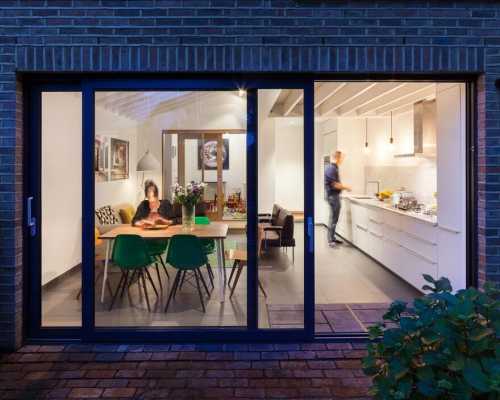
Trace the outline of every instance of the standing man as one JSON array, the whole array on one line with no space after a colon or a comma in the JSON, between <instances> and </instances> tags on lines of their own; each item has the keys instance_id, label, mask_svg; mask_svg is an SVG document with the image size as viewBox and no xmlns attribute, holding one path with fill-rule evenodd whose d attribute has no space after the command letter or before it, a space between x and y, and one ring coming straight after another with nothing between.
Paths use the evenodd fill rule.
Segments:
<instances>
[{"instance_id":1,"label":"standing man","mask_svg":"<svg viewBox=\"0 0 500 400\"><path fill-rule=\"evenodd\" d=\"M339 173L339 169L344 157L341 151L338 150L333 152L330 157L330 164L326 167L324 175L325 185L325 195L330 207L330 211L328 239L329 246L333 248L336 244L340 244L343 242L335 237L336 226L338 221L341 207L340 195L343 190L351 191L350 187L341 183Z\"/></svg>"}]
</instances>

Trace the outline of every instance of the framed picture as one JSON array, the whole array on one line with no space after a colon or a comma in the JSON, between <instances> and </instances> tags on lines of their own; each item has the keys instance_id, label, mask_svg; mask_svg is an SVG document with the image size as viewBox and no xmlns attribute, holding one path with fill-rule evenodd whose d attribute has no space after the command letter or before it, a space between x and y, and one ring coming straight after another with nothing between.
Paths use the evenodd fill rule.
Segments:
<instances>
[{"instance_id":1,"label":"framed picture","mask_svg":"<svg viewBox=\"0 0 500 400\"><path fill-rule=\"evenodd\" d=\"M110 180L109 171L109 160L110 142L110 138L105 136L95 135L94 158L95 182L105 182Z\"/></svg>"},{"instance_id":2,"label":"framed picture","mask_svg":"<svg viewBox=\"0 0 500 400\"><path fill-rule=\"evenodd\" d=\"M111 138L110 146L111 148L110 155L111 153L110 174L111 180L120 180L129 178L129 142L121 139Z\"/></svg>"},{"instance_id":3,"label":"framed picture","mask_svg":"<svg viewBox=\"0 0 500 400\"><path fill-rule=\"evenodd\" d=\"M217 170L217 140L207 140L203 143L203 139L198 139L198 169L201 170L202 168L202 162L205 170ZM225 138L223 140L223 151L222 158L223 162L222 164L223 170L229 170L229 139Z\"/></svg>"}]
</instances>

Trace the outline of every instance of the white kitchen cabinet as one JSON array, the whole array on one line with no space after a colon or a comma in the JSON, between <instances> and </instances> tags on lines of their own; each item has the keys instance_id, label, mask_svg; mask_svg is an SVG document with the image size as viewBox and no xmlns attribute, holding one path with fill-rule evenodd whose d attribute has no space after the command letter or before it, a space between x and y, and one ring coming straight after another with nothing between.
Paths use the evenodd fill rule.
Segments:
<instances>
[{"instance_id":1,"label":"white kitchen cabinet","mask_svg":"<svg viewBox=\"0 0 500 400\"><path fill-rule=\"evenodd\" d=\"M352 229L351 212L350 207L351 209L351 202L345 198L341 198L341 207L338 224L337 225L337 232L341 237L350 242L352 242Z\"/></svg>"},{"instance_id":2,"label":"white kitchen cabinet","mask_svg":"<svg viewBox=\"0 0 500 400\"><path fill-rule=\"evenodd\" d=\"M436 278L438 277L438 228L434 225L397 212L380 208L376 206L353 201L351 205L353 244L361 250L379 262L416 288L420 290L424 284L423 274L428 274Z\"/></svg>"}]
</instances>

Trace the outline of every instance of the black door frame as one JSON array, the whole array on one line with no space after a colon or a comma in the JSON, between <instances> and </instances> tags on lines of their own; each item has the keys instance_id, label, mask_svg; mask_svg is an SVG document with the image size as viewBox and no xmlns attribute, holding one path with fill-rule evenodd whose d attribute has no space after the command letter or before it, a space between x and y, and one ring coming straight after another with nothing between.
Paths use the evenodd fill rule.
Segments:
<instances>
[{"instance_id":1,"label":"black door frame","mask_svg":"<svg viewBox=\"0 0 500 400\"><path fill-rule=\"evenodd\" d=\"M255 257L257 183L257 89L304 89L304 191L305 221L311 220L314 225L314 169L305 167L314 164L314 111L314 82L319 81L365 81L372 80L382 81L401 80L408 81L465 82L467 91L467 113L466 118L467 154L467 285L478 286L477 219L475 208L477 201L477 115L476 88L477 74L353 74L204 74L178 73L174 78L172 74L89 74L85 75L45 74L22 74L24 89L24 119L25 141L23 163L25 170L23 203L28 197L41 193L39 170L35 166L41 166L41 152L40 131L41 127L40 96L42 91L81 91L83 96L83 149L82 168L83 190L83 209L82 266L91 265L94 255L93 240L94 218L93 214L94 192L93 160L94 100L94 90L233 90L241 88L247 90L248 122L247 151L247 179L255 188L252 195L249 189L249 205L248 226L249 238L247 246L249 253L248 285L255 289L248 292L248 326L243 328L197 328L193 330L160 330L153 328L102 328L94 329L93 268L82 268L89 271L82 274L82 328L41 328L41 310L40 283L40 268L33 265L33 260L40 257L40 240L30 240L28 229L24 229L24 248L28 250L23 252L24 270L24 336L27 341L70 340L126 342L139 341L157 342L174 341L183 342L220 341L290 341L314 339L314 229L309 237L304 228L304 290L304 329L257 329L257 271ZM348 334L339 336L328 337L322 336L321 340L367 339L367 334ZM34 196L33 208L40 229L40 196ZM26 207L24 207L23 222L26 221Z\"/></svg>"}]
</instances>

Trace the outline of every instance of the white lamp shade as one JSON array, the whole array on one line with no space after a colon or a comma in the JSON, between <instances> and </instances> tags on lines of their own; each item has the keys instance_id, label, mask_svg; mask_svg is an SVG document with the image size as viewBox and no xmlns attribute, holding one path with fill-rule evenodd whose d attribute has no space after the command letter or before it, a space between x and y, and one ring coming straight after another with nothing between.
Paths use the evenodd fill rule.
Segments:
<instances>
[{"instance_id":1,"label":"white lamp shade","mask_svg":"<svg viewBox=\"0 0 500 400\"><path fill-rule=\"evenodd\" d=\"M136 170L139 171L148 171L157 170L161 168L159 161L147 150L145 154L143 155L139 161L138 161Z\"/></svg>"}]
</instances>

